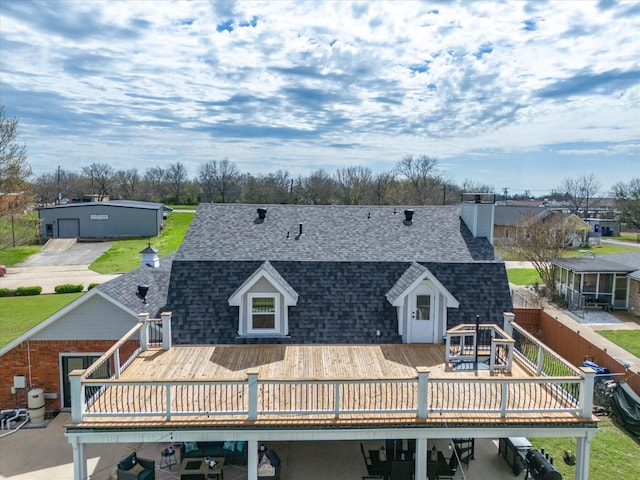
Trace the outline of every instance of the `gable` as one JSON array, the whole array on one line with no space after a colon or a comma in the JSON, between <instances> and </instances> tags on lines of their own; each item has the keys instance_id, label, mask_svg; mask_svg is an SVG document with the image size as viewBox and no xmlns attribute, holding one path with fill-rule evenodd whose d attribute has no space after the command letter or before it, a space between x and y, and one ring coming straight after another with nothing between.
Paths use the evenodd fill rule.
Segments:
<instances>
[{"instance_id":1,"label":"gable","mask_svg":"<svg viewBox=\"0 0 640 480\"><path fill-rule=\"evenodd\" d=\"M138 321L137 316L99 295L94 296L71 310L57 320L31 336L30 340L102 340L106 339L115 340L122 338Z\"/></svg>"},{"instance_id":2,"label":"gable","mask_svg":"<svg viewBox=\"0 0 640 480\"><path fill-rule=\"evenodd\" d=\"M446 300L446 306L449 308L459 308L459 302L451 294L426 267L414 262L403 274L398 281L386 295L387 300L394 306L398 307L403 305L405 298L421 283L425 281L432 285L434 291L442 295Z\"/></svg>"}]
</instances>

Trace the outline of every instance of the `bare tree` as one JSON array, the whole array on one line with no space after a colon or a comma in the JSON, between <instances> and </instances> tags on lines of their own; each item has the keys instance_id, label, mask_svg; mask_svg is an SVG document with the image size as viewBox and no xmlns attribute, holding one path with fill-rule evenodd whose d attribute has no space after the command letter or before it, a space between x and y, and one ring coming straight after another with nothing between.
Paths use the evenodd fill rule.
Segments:
<instances>
[{"instance_id":1,"label":"bare tree","mask_svg":"<svg viewBox=\"0 0 640 480\"><path fill-rule=\"evenodd\" d=\"M119 197L123 199L135 199L140 183L140 175L137 169L133 168L134 169L120 170L115 173L114 181Z\"/></svg>"},{"instance_id":2,"label":"bare tree","mask_svg":"<svg viewBox=\"0 0 640 480\"><path fill-rule=\"evenodd\" d=\"M242 201L246 203L281 204L285 204L289 202L290 198L290 194L289 190L291 182L288 172L279 170L274 174L271 173L265 176L263 175L255 177L249 174L242 176L241 180L242 188Z\"/></svg>"},{"instance_id":3,"label":"bare tree","mask_svg":"<svg viewBox=\"0 0 640 480\"><path fill-rule=\"evenodd\" d=\"M618 182L612 186L612 194L615 199L615 204L620 213L620 221L624 223L633 225L640 230L640 178L632 178L628 183Z\"/></svg>"},{"instance_id":4,"label":"bare tree","mask_svg":"<svg viewBox=\"0 0 640 480\"><path fill-rule=\"evenodd\" d=\"M371 204L371 193L373 176L370 169L366 167L359 167L345 167L337 170L336 175L336 184L337 188L340 193L340 199L342 204L349 205Z\"/></svg>"},{"instance_id":5,"label":"bare tree","mask_svg":"<svg viewBox=\"0 0 640 480\"><path fill-rule=\"evenodd\" d=\"M422 205L430 203L435 203L435 190L438 189L442 182L436 171L437 163L436 159L423 155L416 158L411 155L406 155L398 164L396 168L399 174L406 177L411 187L412 193L412 202Z\"/></svg>"},{"instance_id":6,"label":"bare tree","mask_svg":"<svg viewBox=\"0 0 640 480\"><path fill-rule=\"evenodd\" d=\"M532 214L521 221L519 231L517 236L508 248L520 259L531 262L549 291L553 291L554 285L554 271L550 261L555 258L559 258L570 243L572 237L576 232L574 222L548 222L538 214Z\"/></svg>"},{"instance_id":7,"label":"bare tree","mask_svg":"<svg viewBox=\"0 0 640 480\"><path fill-rule=\"evenodd\" d=\"M151 167L146 170L143 176L144 190L144 198L147 200L159 201L164 202L166 199L166 194L167 190L166 185L166 171L160 167Z\"/></svg>"},{"instance_id":8,"label":"bare tree","mask_svg":"<svg viewBox=\"0 0 640 480\"><path fill-rule=\"evenodd\" d=\"M29 185L28 180L32 172L31 167L27 161L26 150L26 145L17 143L18 131L18 120L6 118L4 111L4 106L0 104L0 194L23 192L29 189Z\"/></svg>"},{"instance_id":9,"label":"bare tree","mask_svg":"<svg viewBox=\"0 0 640 480\"><path fill-rule=\"evenodd\" d=\"M300 203L318 205L325 205L335 203L336 182L324 169L320 169L313 172L307 178L300 178L297 185L299 201Z\"/></svg>"},{"instance_id":10,"label":"bare tree","mask_svg":"<svg viewBox=\"0 0 640 480\"><path fill-rule=\"evenodd\" d=\"M166 182L175 203L180 204L181 195L184 184L187 179L186 167L181 162L171 163L165 173L166 178Z\"/></svg>"},{"instance_id":11,"label":"bare tree","mask_svg":"<svg viewBox=\"0 0 640 480\"><path fill-rule=\"evenodd\" d=\"M198 181L202 189L205 200L209 202L219 199L221 203L233 201L238 198L240 193L239 186L240 175L235 164L225 158L219 162L212 160L200 166L199 172Z\"/></svg>"},{"instance_id":12,"label":"bare tree","mask_svg":"<svg viewBox=\"0 0 640 480\"><path fill-rule=\"evenodd\" d=\"M597 201L597 196L601 187L601 184L595 174L586 174L576 178L565 178L559 190L565 193L571 209L573 213L587 217L589 216L589 206L595 206Z\"/></svg>"},{"instance_id":13,"label":"bare tree","mask_svg":"<svg viewBox=\"0 0 640 480\"><path fill-rule=\"evenodd\" d=\"M395 175L393 171L383 171L375 174L372 183L372 203L379 205L389 204L389 191L395 181Z\"/></svg>"},{"instance_id":14,"label":"bare tree","mask_svg":"<svg viewBox=\"0 0 640 480\"><path fill-rule=\"evenodd\" d=\"M91 195L98 194L98 201L102 201L107 196L108 196L113 188L113 184L115 176L115 172L111 166L105 163L93 163L82 168L82 172L90 183Z\"/></svg>"},{"instance_id":15,"label":"bare tree","mask_svg":"<svg viewBox=\"0 0 640 480\"><path fill-rule=\"evenodd\" d=\"M480 182L469 179L465 179L461 187L463 192L472 193L490 193L495 191L493 186L491 185L484 184Z\"/></svg>"}]
</instances>

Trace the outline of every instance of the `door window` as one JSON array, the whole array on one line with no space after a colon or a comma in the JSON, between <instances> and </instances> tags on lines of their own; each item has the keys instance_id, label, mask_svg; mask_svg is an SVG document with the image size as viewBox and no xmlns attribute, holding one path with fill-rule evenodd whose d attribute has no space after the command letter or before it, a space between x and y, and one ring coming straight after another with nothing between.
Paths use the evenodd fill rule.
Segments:
<instances>
[{"instance_id":1,"label":"door window","mask_svg":"<svg viewBox=\"0 0 640 480\"><path fill-rule=\"evenodd\" d=\"M416 305L415 320L431 320L430 310L431 311L431 295L416 295Z\"/></svg>"}]
</instances>

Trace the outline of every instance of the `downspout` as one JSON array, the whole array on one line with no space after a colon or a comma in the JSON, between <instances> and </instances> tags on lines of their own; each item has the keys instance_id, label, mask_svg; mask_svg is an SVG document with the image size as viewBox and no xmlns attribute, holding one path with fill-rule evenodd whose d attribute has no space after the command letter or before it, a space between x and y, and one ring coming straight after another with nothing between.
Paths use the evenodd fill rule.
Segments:
<instances>
[{"instance_id":1,"label":"downspout","mask_svg":"<svg viewBox=\"0 0 640 480\"><path fill-rule=\"evenodd\" d=\"M28 360L29 383L30 389L33 385L32 378L32 369L30 351L30 340L27 340Z\"/></svg>"}]
</instances>

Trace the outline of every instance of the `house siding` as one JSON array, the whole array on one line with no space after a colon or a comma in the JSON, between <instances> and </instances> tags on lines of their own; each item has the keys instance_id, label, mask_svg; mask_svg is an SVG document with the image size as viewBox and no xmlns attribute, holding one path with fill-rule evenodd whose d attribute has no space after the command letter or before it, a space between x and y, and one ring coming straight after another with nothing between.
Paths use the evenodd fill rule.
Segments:
<instances>
[{"instance_id":1,"label":"house siding","mask_svg":"<svg viewBox=\"0 0 640 480\"><path fill-rule=\"evenodd\" d=\"M411 264L406 262L306 262L272 261L273 266L299 295L297 306L289 308L289 336L285 338L251 338L238 336L239 310L228 305L229 298L242 283L260 267L262 261L231 262L219 261L174 261L169 289L168 310L172 311L172 341L177 344L324 343L371 343L376 341L376 331L380 329L381 335L377 341L384 343L402 343L402 338L398 333L396 308L389 304L385 296ZM463 323L475 322L476 315L480 315L481 322L502 324L502 313L512 309L504 263L423 263L460 303L460 308L448 308L448 328Z\"/></svg>"},{"instance_id":2,"label":"house siding","mask_svg":"<svg viewBox=\"0 0 640 480\"><path fill-rule=\"evenodd\" d=\"M629 310L636 316L640 316L640 281L630 278L629 283Z\"/></svg>"},{"instance_id":3,"label":"house siding","mask_svg":"<svg viewBox=\"0 0 640 480\"><path fill-rule=\"evenodd\" d=\"M69 339L80 340L91 340L114 339L120 338L136 324L137 318L120 308L116 308L113 303L99 296L94 296L68 313L62 318L32 336L31 340L65 340Z\"/></svg>"},{"instance_id":4,"label":"house siding","mask_svg":"<svg viewBox=\"0 0 640 480\"><path fill-rule=\"evenodd\" d=\"M56 399L47 399L45 403L45 410L56 410L61 408L62 395L60 381L60 353L76 354L106 352L117 340L98 340L84 341L72 340L50 341L35 341L25 341L0 357L0 409L23 407L27 406L27 392L32 388L42 388L46 394L54 393L58 395ZM11 392L15 375L25 375L27 387L14 396Z\"/></svg>"}]
</instances>

